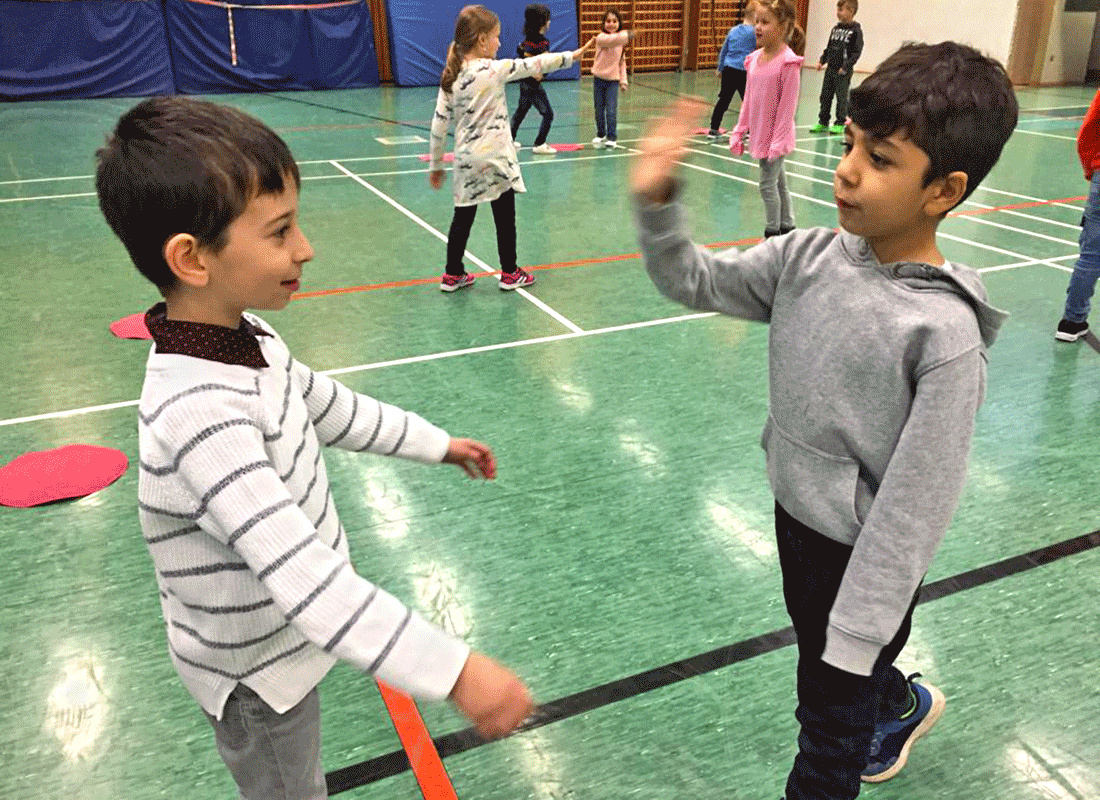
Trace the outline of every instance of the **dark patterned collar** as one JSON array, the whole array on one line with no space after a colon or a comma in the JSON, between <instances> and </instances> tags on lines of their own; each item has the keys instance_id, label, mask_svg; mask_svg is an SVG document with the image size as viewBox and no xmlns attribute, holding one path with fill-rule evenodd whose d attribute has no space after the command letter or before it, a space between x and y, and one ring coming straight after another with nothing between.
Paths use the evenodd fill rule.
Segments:
<instances>
[{"instance_id":1,"label":"dark patterned collar","mask_svg":"<svg viewBox=\"0 0 1100 800\"><path fill-rule=\"evenodd\" d=\"M147 311L144 318L147 327L155 343L157 354L179 354L229 364L261 369L269 366L262 354L257 337L272 335L243 318L236 329L211 324L167 319L167 304L160 302Z\"/></svg>"}]
</instances>

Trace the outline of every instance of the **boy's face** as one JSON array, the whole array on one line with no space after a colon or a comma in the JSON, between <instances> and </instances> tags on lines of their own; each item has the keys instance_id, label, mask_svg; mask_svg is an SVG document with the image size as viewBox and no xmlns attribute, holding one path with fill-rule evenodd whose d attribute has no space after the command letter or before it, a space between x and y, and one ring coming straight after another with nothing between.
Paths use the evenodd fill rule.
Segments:
<instances>
[{"instance_id":1,"label":"boy's face","mask_svg":"<svg viewBox=\"0 0 1100 800\"><path fill-rule=\"evenodd\" d=\"M604 30L608 33L614 33L619 30L620 24L618 17L614 14L609 13L605 15L604 24Z\"/></svg>"},{"instance_id":2,"label":"boy's face","mask_svg":"<svg viewBox=\"0 0 1100 800\"><path fill-rule=\"evenodd\" d=\"M840 23L849 23L853 21L855 13L851 6L845 3L839 3L837 9L837 16Z\"/></svg>"},{"instance_id":3,"label":"boy's face","mask_svg":"<svg viewBox=\"0 0 1100 800\"><path fill-rule=\"evenodd\" d=\"M279 310L285 308L294 292L298 291L304 264L313 258L313 250L298 224L298 189L291 175L284 177L284 190L278 194L265 194L254 197L241 215L231 223L227 230L227 243L219 253L200 248L199 257L208 270L207 294L213 314L234 325L239 324L240 314L249 309Z\"/></svg>"},{"instance_id":4,"label":"boy's face","mask_svg":"<svg viewBox=\"0 0 1100 800\"><path fill-rule=\"evenodd\" d=\"M914 233L938 222L939 208L929 208L930 202L936 197L941 181L934 181L926 187L923 181L930 164L929 156L900 131L882 140L872 138L850 119L845 127L844 155L834 174L834 190L840 225L849 232L864 237L872 244L901 242ZM884 247L883 252L894 249Z\"/></svg>"}]
</instances>

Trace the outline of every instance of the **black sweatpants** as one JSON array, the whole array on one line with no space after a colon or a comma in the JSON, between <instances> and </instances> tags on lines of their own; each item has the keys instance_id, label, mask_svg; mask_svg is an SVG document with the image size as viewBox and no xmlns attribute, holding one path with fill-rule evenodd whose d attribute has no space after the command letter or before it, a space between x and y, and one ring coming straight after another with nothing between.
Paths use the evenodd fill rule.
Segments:
<instances>
[{"instance_id":1,"label":"black sweatpants","mask_svg":"<svg viewBox=\"0 0 1100 800\"><path fill-rule=\"evenodd\" d=\"M709 130L718 131L723 117L731 103L734 93L738 92L743 102L746 84L747 71L730 67L723 67L721 74L721 84L718 98L713 110Z\"/></svg>"},{"instance_id":2,"label":"black sweatpants","mask_svg":"<svg viewBox=\"0 0 1100 800\"><path fill-rule=\"evenodd\" d=\"M842 125L846 122L849 88L851 77L851 69L842 75L838 74L837 70L826 66L820 99L819 124L829 126L830 111L834 94L836 99L836 109L835 124Z\"/></svg>"},{"instance_id":3,"label":"black sweatpants","mask_svg":"<svg viewBox=\"0 0 1100 800\"><path fill-rule=\"evenodd\" d=\"M801 726L798 742L799 750L786 785L786 800L850 800L859 794L861 772L865 768L876 723L897 719L908 710L910 695L906 678L893 664L909 637L913 611L919 594L918 590L893 640L882 650L870 677L859 676L834 667L821 660L830 615L853 548L826 537L795 519L776 502L775 523L785 602L797 636L798 655L797 684L798 705L795 715Z\"/></svg>"}]
</instances>

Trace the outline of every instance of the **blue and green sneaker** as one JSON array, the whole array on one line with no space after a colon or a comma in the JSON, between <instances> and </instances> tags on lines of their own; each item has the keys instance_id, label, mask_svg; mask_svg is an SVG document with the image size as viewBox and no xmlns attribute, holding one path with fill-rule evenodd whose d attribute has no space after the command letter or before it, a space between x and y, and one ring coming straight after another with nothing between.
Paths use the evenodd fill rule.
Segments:
<instances>
[{"instance_id":1,"label":"blue and green sneaker","mask_svg":"<svg viewBox=\"0 0 1100 800\"><path fill-rule=\"evenodd\" d=\"M908 676L911 699L910 709L899 719L877 725L873 738L867 764L861 775L861 780L870 783L884 782L894 777L906 764L912 744L928 732L943 713L946 703L943 693L936 687L930 684L916 684L913 679L920 677L920 672Z\"/></svg>"}]
</instances>

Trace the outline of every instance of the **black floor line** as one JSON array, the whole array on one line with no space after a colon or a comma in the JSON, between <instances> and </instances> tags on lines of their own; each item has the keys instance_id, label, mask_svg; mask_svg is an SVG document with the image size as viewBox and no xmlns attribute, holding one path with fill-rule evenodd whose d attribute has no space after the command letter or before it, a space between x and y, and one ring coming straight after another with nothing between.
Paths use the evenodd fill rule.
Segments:
<instances>
[{"instance_id":1,"label":"black floor line","mask_svg":"<svg viewBox=\"0 0 1100 800\"><path fill-rule=\"evenodd\" d=\"M793 629L789 626L679 661L585 690L540 705L535 715L516 732L535 729L586 712L774 651L795 643ZM921 591L920 605L1100 547L1099 530L924 585ZM334 794L368 784L407 771L410 767L405 751L399 750L330 772L326 776L329 794ZM470 728L433 738L441 757L457 754L487 744Z\"/></svg>"},{"instance_id":2,"label":"black floor line","mask_svg":"<svg viewBox=\"0 0 1100 800\"><path fill-rule=\"evenodd\" d=\"M430 125L424 125L400 121L374 115L364 112L352 110L285 95L267 92L263 94L270 97L290 102L294 102L315 107L339 112L386 123L430 132Z\"/></svg>"}]
</instances>

